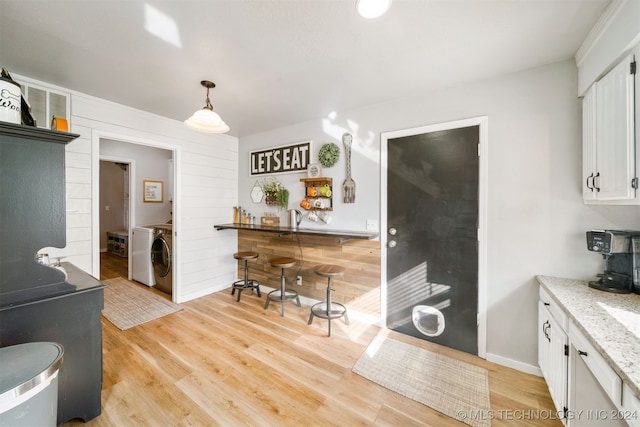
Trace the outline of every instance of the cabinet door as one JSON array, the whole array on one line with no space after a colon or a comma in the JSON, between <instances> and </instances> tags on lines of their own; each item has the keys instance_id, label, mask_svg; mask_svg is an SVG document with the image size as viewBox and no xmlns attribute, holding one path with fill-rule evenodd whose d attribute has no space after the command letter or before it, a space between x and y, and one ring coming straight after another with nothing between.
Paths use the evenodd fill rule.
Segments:
<instances>
[{"instance_id":1,"label":"cabinet door","mask_svg":"<svg viewBox=\"0 0 640 427\"><path fill-rule=\"evenodd\" d=\"M632 180L635 175L634 119L634 76L630 70L632 60L631 56L619 64L596 84L596 159L599 176L595 185L600 188L597 196L599 200L627 200L635 198L635 190L632 185Z\"/></svg>"},{"instance_id":2,"label":"cabinet door","mask_svg":"<svg viewBox=\"0 0 640 427\"><path fill-rule=\"evenodd\" d=\"M568 358L565 354L565 348L568 344L568 339L565 332L544 305L543 301L539 301L539 328L538 337L539 365L549 389L553 401L557 411L563 413L567 407L568 363Z\"/></svg>"},{"instance_id":3,"label":"cabinet door","mask_svg":"<svg viewBox=\"0 0 640 427\"><path fill-rule=\"evenodd\" d=\"M598 188L594 185L599 178L596 163L596 120L595 116L596 102L596 82L588 91L585 95L582 102L583 128L583 199L586 201L593 200L597 200Z\"/></svg>"}]
</instances>

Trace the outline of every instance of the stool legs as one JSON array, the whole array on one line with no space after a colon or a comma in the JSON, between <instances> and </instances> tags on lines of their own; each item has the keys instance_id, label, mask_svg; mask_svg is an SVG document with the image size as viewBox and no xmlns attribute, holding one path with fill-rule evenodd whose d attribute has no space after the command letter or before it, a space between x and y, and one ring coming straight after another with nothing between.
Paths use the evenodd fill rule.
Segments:
<instances>
[{"instance_id":1,"label":"stool legs","mask_svg":"<svg viewBox=\"0 0 640 427\"><path fill-rule=\"evenodd\" d=\"M346 308L344 305L337 303L332 303L331 298L331 277L328 277L328 284L326 292L326 302L321 302L314 305L311 310L310 316L308 321L308 325L312 324L314 316L327 319L328 321L328 336L331 336L331 319L343 318L345 324L349 325L349 322Z\"/></svg>"},{"instance_id":2,"label":"stool legs","mask_svg":"<svg viewBox=\"0 0 640 427\"><path fill-rule=\"evenodd\" d=\"M256 289L258 297L262 297L258 283L254 280L249 280L248 275L248 260L244 259L244 279L240 281L235 282L232 287L231 295L234 295L235 291L238 290L237 301L238 303L240 300L242 290L251 289Z\"/></svg>"},{"instance_id":3,"label":"stool legs","mask_svg":"<svg viewBox=\"0 0 640 427\"><path fill-rule=\"evenodd\" d=\"M264 309L267 309L271 300L281 303L281 316L284 317L284 302L286 301L295 299L298 307L302 307L301 306L298 293L295 291L286 291L285 286L286 279L285 276L285 268L281 268L281 282L280 289L272 291L267 295L266 301Z\"/></svg>"}]
</instances>

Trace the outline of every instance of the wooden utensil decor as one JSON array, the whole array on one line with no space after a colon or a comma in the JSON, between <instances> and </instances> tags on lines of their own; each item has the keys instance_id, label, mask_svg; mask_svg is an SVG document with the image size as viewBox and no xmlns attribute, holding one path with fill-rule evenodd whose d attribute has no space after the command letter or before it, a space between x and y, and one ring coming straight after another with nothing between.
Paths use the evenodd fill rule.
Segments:
<instances>
[{"instance_id":1,"label":"wooden utensil decor","mask_svg":"<svg viewBox=\"0 0 640 427\"><path fill-rule=\"evenodd\" d=\"M345 148L347 169L347 173L346 178L343 183L343 203L355 203L355 182L351 176L351 159L352 135L349 133L344 133L342 137L343 144Z\"/></svg>"}]
</instances>

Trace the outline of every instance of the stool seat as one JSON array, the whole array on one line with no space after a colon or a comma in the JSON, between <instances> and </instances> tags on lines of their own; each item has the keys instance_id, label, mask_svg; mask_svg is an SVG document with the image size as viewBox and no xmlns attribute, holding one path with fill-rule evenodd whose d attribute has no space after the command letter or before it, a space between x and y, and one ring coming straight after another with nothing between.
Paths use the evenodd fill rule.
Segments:
<instances>
[{"instance_id":1,"label":"stool seat","mask_svg":"<svg viewBox=\"0 0 640 427\"><path fill-rule=\"evenodd\" d=\"M322 264L324 265L319 265L314 268L314 272L318 275L324 277L340 277L344 276L345 268L341 266L335 265L328 265Z\"/></svg>"},{"instance_id":2,"label":"stool seat","mask_svg":"<svg viewBox=\"0 0 640 427\"><path fill-rule=\"evenodd\" d=\"M270 259L269 262L272 267L281 268L289 268L294 266L297 262L298 261L294 258L286 257L281 257L277 258Z\"/></svg>"},{"instance_id":3,"label":"stool seat","mask_svg":"<svg viewBox=\"0 0 640 427\"><path fill-rule=\"evenodd\" d=\"M288 257L277 257L269 260L270 266L281 269L281 274L280 279L281 283L280 288L272 291L267 294L266 301L264 308L265 310L268 308L270 301L281 302L281 316L284 316L284 302L291 300L295 300L298 307L301 307L299 296L297 291L285 289L286 278L284 272L285 268L290 268L296 265L298 261L294 258Z\"/></svg>"},{"instance_id":4,"label":"stool seat","mask_svg":"<svg viewBox=\"0 0 640 427\"><path fill-rule=\"evenodd\" d=\"M245 251L241 252L238 252L233 255L235 259L242 260L248 260L258 258L259 254L255 252L249 251Z\"/></svg>"},{"instance_id":5,"label":"stool seat","mask_svg":"<svg viewBox=\"0 0 640 427\"><path fill-rule=\"evenodd\" d=\"M341 318L348 326L349 322L346 307L339 303L332 302L331 297L331 282L332 278L344 276L345 268L337 265L322 264L315 267L314 271L317 275L328 278L328 283L326 293L326 301L320 302L312 306L310 316L308 321L308 325L312 324L314 317L319 317L328 320L328 336L331 336L331 320Z\"/></svg>"},{"instance_id":6,"label":"stool seat","mask_svg":"<svg viewBox=\"0 0 640 427\"><path fill-rule=\"evenodd\" d=\"M258 282L248 277L248 262L249 260L258 258L259 254L255 252L251 251L241 251L233 254L234 258L240 261L244 261L244 279L234 282L232 286L232 290L231 295L234 295L235 291L238 290L237 301L239 303L242 291L247 290L256 290L258 297L261 297L261 294Z\"/></svg>"}]
</instances>

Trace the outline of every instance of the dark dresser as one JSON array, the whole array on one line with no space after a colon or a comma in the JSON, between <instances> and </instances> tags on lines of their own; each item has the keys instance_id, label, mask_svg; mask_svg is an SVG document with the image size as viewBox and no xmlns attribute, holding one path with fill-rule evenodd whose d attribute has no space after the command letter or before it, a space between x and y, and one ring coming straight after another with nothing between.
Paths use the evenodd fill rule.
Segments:
<instances>
[{"instance_id":1,"label":"dark dresser","mask_svg":"<svg viewBox=\"0 0 640 427\"><path fill-rule=\"evenodd\" d=\"M44 247L65 247L66 237L65 145L79 136L77 135L0 122L0 347L30 342L47 341L59 343L64 347L64 357L58 380L58 425L76 417L87 421L101 414L102 349L101 311L104 304L103 284L71 263L63 262L60 269L37 263L36 253Z\"/></svg>"}]
</instances>

